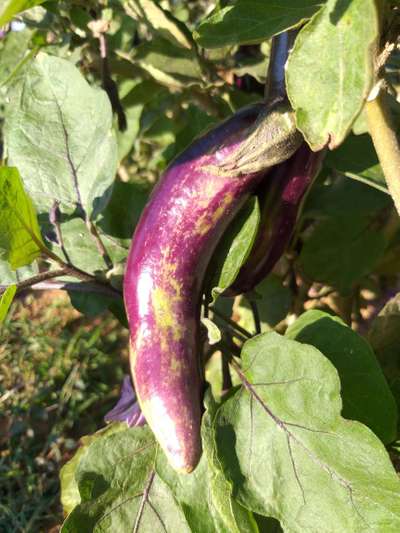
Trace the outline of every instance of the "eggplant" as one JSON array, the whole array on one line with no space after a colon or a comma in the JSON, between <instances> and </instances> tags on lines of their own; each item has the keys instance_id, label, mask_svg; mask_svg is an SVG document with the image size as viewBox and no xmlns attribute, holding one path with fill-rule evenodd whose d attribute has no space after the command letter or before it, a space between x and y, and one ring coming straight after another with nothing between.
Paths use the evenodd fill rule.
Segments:
<instances>
[{"instance_id":1,"label":"eggplant","mask_svg":"<svg viewBox=\"0 0 400 533\"><path fill-rule=\"evenodd\" d=\"M201 362L199 336L200 310L205 272L213 252L226 228L270 167L284 161L294 153L303 141L296 129L293 114L287 102L280 99L270 105L258 104L245 108L197 140L174 161L159 180L142 214L133 238L128 258L124 280L124 298L130 330L130 363L135 389L142 412L171 465L179 472L192 472L201 457L200 425L202 409L203 371Z\"/></svg>"},{"instance_id":2,"label":"eggplant","mask_svg":"<svg viewBox=\"0 0 400 533\"><path fill-rule=\"evenodd\" d=\"M261 185L258 192L261 208L261 221L254 244L246 261L240 270L235 281L222 295L227 296L233 296L251 291L270 273L285 251L291 240L304 198L319 171L324 151L314 152L304 143L290 159L276 166L271 173L267 183Z\"/></svg>"}]
</instances>

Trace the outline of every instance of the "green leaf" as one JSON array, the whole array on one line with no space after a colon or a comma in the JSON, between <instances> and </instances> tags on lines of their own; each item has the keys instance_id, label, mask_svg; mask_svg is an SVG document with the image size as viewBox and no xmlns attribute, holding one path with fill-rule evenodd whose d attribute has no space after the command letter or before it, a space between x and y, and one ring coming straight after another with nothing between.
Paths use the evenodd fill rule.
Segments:
<instances>
[{"instance_id":1,"label":"green leaf","mask_svg":"<svg viewBox=\"0 0 400 533\"><path fill-rule=\"evenodd\" d=\"M283 286L281 279L272 274L256 286L254 292L258 299L255 299L260 319L262 332L268 331L275 326L286 317L290 309L292 297L292 293L289 287ZM235 309L235 314L240 317L238 323L248 331L255 334L256 332L253 313L249 302L247 298L243 296Z\"/></svg>"},{"instance_id":2,"label":"green leaf","mask_svg":"<svg viewBox=\"0 0 400 533\"><path fill-rule=\"evenodd\" d=\"M105 210L100 215L97 225L102 232L113 238L114 243L117 240L120 244L128 248L130 244L135 228L138 222L143 209L147 202L150 192L148 188L139 185L135 183L127 183L116 180L111 198Z\"/></svg>"},{"instance_id":3,"label":"green leaf","mask_svg":"<svg viewBox=\"0 0 400 533\"><path fill-rule=\"evenodd\" d=\"M237 217L233 221L225 233L210 264L212 265L212 278L209 285L211 288L212 299L214 303L219 295L232 284L238 274L241 267L246 260L251 250L256 236L260 218L260 209L257 197L252 197L248 201Z\"/></svg>"},{"instance_id":4,"label":"green leaf","mask_svg":"<svg viewBox=\"0 0 400 533\"><path fill-rule=\"evenodd\" d=\"M327 0L326 4L299 33L288 62L286 76L288 95L296 113L297 124L313 149L319 149L328 144L332 150L343 141L360 111L373 83L374 74L372 49L379 36L379 28L377 8L375 0L353 0L349 2L334 0Z\"/></svg>"},{"instance_id":5,"label":"green leaf","mask_svg":"<svg viewBox=\"0 0 400 533\"><path fill-rule=\"evenodd\" d=\"M28 50L33 33L31 29L25 29L18 32L11 32L7 33L0 43L0 88L7 84L12 79L19 68L22 62L26 60ZM2 99L3 101L3 95L1 95Z\"/></svg>"},{"instance_id":6,"label":"green leaf","mask_svg":"<svg viewBox=\"0 0 400 533\"><path fill-rule=\"evenodd\" d=\"M24 11L33 7L42 4L47 0L2 0L0 7L0 28L6 24L14 18L18 14Z\"/></svg>"},{"instance_id":7,"label":"green leaf","mask_svg":"<svg viewBox=\"0 0 400 533\"><path fill-rule=\"evenodd\" d=\"M0 260L0 285L6 285L15 284L26 279L30 278L38 273L38 267L36 261L27 266L25 266L16 270L12 270L9 263L5 261Z\"/></svg>"},{"instance_id":8,"label":"green leaf","mask_svg":"<svg viewBox=\"0 0 400 533\"><path fill-rule=\"evenodd\" d=\"M144 42L137 47L134 54L133 59L158 82L172 88L186 88L194 84L198 84L202 78L201 70L196 57L193 51L177 47L166 40L161 38L156 38L149 42Z\"/></svg>"},{"instance_id":9,"label":"green leaf","mask_svg":"<svg viewBox=\"0 0 400 533\"><path fill-rule=\"evenodd\" d=\"M75 309L90 318L94 318L107 310L109 306L115 299L111 296L100 294L93 292L82 292L71 290L68 293L71 303Z\"/></svg>"},{"instance_id":10,"label":"green leaf","mask_svg":"<svg viewBox=\"0 0 400 533\"><path fill-rule=\"evenodd\" d=\"M373 228L368 217L355 214L325 220L318 223L311 235L305 241L300 257L301 267L308 278L333 286L341 292L346 293L364 276L370 273L384 253L386 245L385 237L381 232Z\"/></svg>"},{"instance_id":11,"label":"green leaf","mask_svg":"<svg viewBox=\"0 0 400 533\"><path fill-rule=\"evenodd\" d=\"M81 533L92 531L151 531L155 533L168 531L191 532L185 514L190 514L190 510L179 504L171 489L157 473L157 469L161 470L166 478L170 481L172 476L173 484L180 483L185 486L186 479L191 486L190 476L166 473L169 467L161 456L151 431L148 427L139 427L129 429L98 439L92 443L78 465L75 475L80 494L81 502L69 516L63 526L62 532ZM188 491L183 488L179 498L184 500L190 498ZM199 502L200 507L204 504Z\"/></svg>"},{"instance_id":12,"label":"green leaf","mask_svg":"<svg viewBox=\"0 0 400 533\"><path fill-rule=\"evenodd\" d=\"M16 269L31 263L38 257L45 246L42 239L35 211L31 201L29 197L24 190L18 170L11 167L0 167L0 256L10 263L12 269Z\"/></svg>"},{"instance_id":13,"label":"green leaf","mask_svg":"<svg viewBox=\"0 0 400 533\"><path fill-rule=\"evenodd\" d=\"M275 35L295 26L310 18L321 6L324 0L283 0L279 2L268 2L264 0L237 0L235 4L216 10L200 24L194 36L199 45L208 48L216 48L231 45L249 44L258 43L268 39Z\"/></svg>"},{"instance_id":14,"label":"green leaf","mask_svg":"<svg viewBox=\"0 0 400 533\"><path fill-rule=\"evenodd\" d=\"M282 337L275 333L267 333L248 340L242 351L242 371L238 370L243 384L242 388L220 406L212 421L213 443L220 471L232 486L233 495L241 504L259 514L276 517L286 532L328 531L332 533L357 533L368 530L394 533L400 529L400 482L383 445L369 429L358 422L348 421L341 417L340 383L336 371L330 362L315 348Z\"/></svg>"},{"instance_id":15,"label":"green leaf","mask_svg":"<svg viewBox=\"0 0 400 533\"><path fill-rule=\"evenodd\" d=\"M384 192L388 193L384 176L380 165L371 139L367 133L362 135L350 135L338 149L328 153L324 161L326 166L354 179L376 188Z\"/></svg>"},{"instance_id":16,"label":"green leaf","mask_svg":"<svg viewBox=\"0 0 400 533\"><path fill-rule=\"evenodd\" d=\"M219 328L211 319L206 318L202 317L201 322L205 327L207 330L208 342L210 346L216 344L221 341L221 332Z\"/></svg>"},{"instance_id":17,"label":"green leaf","mask_svg":"<svg viewBox=\"0 0 400 533\"><path fill-rule=\"evenodd\" d=\"M126 430L126 425L122 423L113 423L92 435L84 436L80 439L80 446L74 455L61 469L60 474L61 496L61 502L65 513L68 514L81 502L81 498L75 476L76 471L81 461L88 451L90 445L98 439L112 434L119 431Z\"/></svg>"},{"instance_id":18,"label":"green leaf","mask_svg":"<svg viewBox=\"0 0 400 533\"><path fill-rule=\"evenodd\" d=\"M303 213L304 219L324 219L331 218L338 219L343 217L358 216L377 216L381 210L390 208L393 204L391 198L386 194L371 187L366 186L364 183L341 176L332 183L324 184L316 183L307 199Z\"/></svg>"},{"instance_id":19,"label":"green leaf","mask_svg":"<svg viewBox=\"0 0 400 533\"><path fill-rule=\"evenodd\" d=\"M96 243L90 234L84 221L80 218L74 218L61 223L60 227L63 238L64 245L71 263L85 271L93 274L96 272L104 271L106 268L104 261L98 250ZM125 246L123 242L119 242L117 239L113 239L104 234L101 234L102 241L113 262L117 263L124 260L128 253L128 246Z\"/></svg>"},{"instance_id":20,"label":"green leaf","mask_svg":"<svg viewBox=\"0 0 400 533\"><path fill-rule=\"evenodd\" d=\"M18 167L27 190L40 212L48 212L55 200L59 201L61 210L66 213L71 213L77 208L85 210L88 215L93 217L105 207L111 193L117 162L117 145L111 128L112 124L111 105L105 92L89 86L76 67L66 60L40 53L24 71L17 88L12 91L10 103L7 108L5 135L9 161Z\"/></svg>"},{"instance_id":21,"label":"green leaf","mask_svg":"<svg viewBox=\"0 0 400 533\"><path fill-rule=\"evenodd\" d=\"M149 531L150 521L154 532L169 530L190 531L182 513L164 483L155 476L154 464L156 457L157 447L150 430L146 428L133 428L96 441L90 445L89 449L79 463L75 476L77 481L82 503L76 506L65 522L62 529L63 533L98 531Z\"/></svg>"},{"instance_id":22,"label":"green leaf","mask_svg":"<svg viewBox=\"0 0 400 533\"><path fill-rule=\"evenodd\" d=\"M17 289L17 285L11 285L1 294L0 301L0 323L3 322L7 314L11 304L13 300Z\"/></svg>"},{"instance_id":23,"label":"green leaf","mask_svg":"<svg viewBox=\"0 0 400 533\"><path fill-rule=\"evenodd\" d=\"M149 25L156 34L160 35L174 44L184 48L191 49L192 43L190 34L183 23L173 17L169 11L165 10L152 0L129 0L125 5L128 14L132 16L136 20L142 21Z\"/></svg>"},{"instance_id":24,"label":"green leaf","mask_svg":"<svg viewBox=\"0 0 400 533\"><path fill-rule=\"evenodd\" d=\"M220 467L213 442L214 434L213 426L214 418L217 412L218 404L215 403L209 390L205 396L205 404L208 416L202 418L202 435L204 454L206 457L209 465L208 474L208 480L213 506L213 512L218 531L223 531L227 533L258 533L258 528L251 513L237 502L232 496L232 486L220 470Z\"/></svg>"},{"instance_id":25,"label":"green leaf","mask_svg":"<svg viewBox=\"0 0 400 533\"><path fill-rule=\"evenodd\" d=\"M376 353L385 374L391 385L399 377L400 359L400 293L390 298L373 322L368 335L368 339Z\"/></svg>"},{"instance_id":26,"label":"green leaf","mask_svg":"<svg viewBox=\"0 0 400 533\"><path fill-rule=\"evenodd\" d=\"M299 342L312 345L322 352L332 363L338 371L341 382L341 394L343 402L342 414L345 418L357 420L368 426L385 444L392 442L396 438L397 426L397 406L374 353L366 340L355 332L337 317L332 316L322 311L310 310L299 317L287 330L285 336Z\"/></svg>"},{"instance_id":27,"label":"green leaf","mask_svg":"<svg viewBox=\"0 0 400 533\"><path fill-rule=\"evenodd\" d=\"M210 509L213 505L209 495L208 478L208 467L204 455L195 471L189 475L184 475L178 474L169 467L164 455L159 454L157 458L156 471L158 475L170 489L175 499L183 510L186 519L191 531L201 530L205 531L215 531L214 521Z\"/></svg>"},{"instance_id":28,"label":"green leaf","mask_svg":"<svg viewBox=\"0 0 400 533\"><path fill-rule=\"evenodd\" d=\"M83 446L63 469L61 477L62 485L62 499L67 510L72 510L64 524L62 532L84 533L91 531L154 531L154 533L169 531L190 532L196 531L230 533L256 533L250 513L242 508L229 497L221 504L226 508L224 513L229 513L229 509L234 508L238 514L242 513L240 521L242 528L227 529L227 523L223 520L214 504L214 495L210 489L208 463L204 454L195 471L189 475L176 473L169 465L165 456L159 449L149 428L145 427L127 428L123 423L113 429L114 424L92 436L84 439Z\"/></svg>"}]
</instances>

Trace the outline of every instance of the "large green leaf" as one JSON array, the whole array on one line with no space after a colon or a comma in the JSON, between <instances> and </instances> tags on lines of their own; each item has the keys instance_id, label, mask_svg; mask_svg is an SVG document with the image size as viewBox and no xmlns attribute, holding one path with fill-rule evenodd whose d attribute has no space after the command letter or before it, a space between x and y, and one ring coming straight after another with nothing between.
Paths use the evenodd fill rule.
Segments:
<instances>
[{"instance_id":1,"label":"large green leaf","mask_svg":"<svg viewBox=\"0 0 400 533\"><path fill-rule=\"evenodd\" d=\"M237 0L234 4L215 11L201 23L194 35L198 43L205 48L215 48L234 45L257 43L268 39L275 35L295 26L309 18L320 8L325 0L283 0L279 2L274 2L263 0Z\"/></svg>"},{"instance_id":2,"label":"large green leaf","mask_svg":"<svg viewBox=\"0 0 400 533\"><path fill-rule=\"evenodd\" d=\"M342 322L338 317L334 317L322 311L310 310L302 315L290 326L286 332L287 337L313 346L320 350L332 363L338 371L341 382L341 393L343 401L343 407L342 414L345 418L357 420L365 424L386 444L391 442L396 438L397 426L397 406L373 351L367 341Z\"/></svg>"},{"instance_id":3,"label":"large green leaf","mask_svg":"<svg viewBox=\"0 0 400 533\"><path fill-rule=\"evenodd\" d=\"M65 513L68 514L81 502L81 499L77 482L75 478L75 473L81 461L88 451L90 445L98 439L106 437L119 431L126 430L126 424L122 423L113 423L100 430L93 435L85 436L80 439L80 446L73 457L63 466L60 472L61 498L61 502Z\"/></svg>"},{"instance_id":4,"label":"large green leaf","mask_svg":"<svg viewBox=\"0 0 400 533\"><path fill-rule=\"evenodd\" d=\"M63 533L82 533L94 531L112 532L117 531L153 532L178 531L217 531L223 533L234 531L226 528L225 523L214 506L212 493L209 488L208 465L204 455L197 469L191 475L179 474L172 470L165 457L159 449L149 428L136 427L96 436L85 441L84 448L64 467L62 479L63 500L69 509L73 508L62 529ZM250 514L242 509L244 516L242 522L243 528L235 531L246 533L255 532ZM230 498L224 505L230 506Z\"/></svg>"},{"instance_id":5,"label":"large green leaf","mask_svg":"<svg viewBox=\"0 0 400 533\"><path fill-rule=\"evenodd\" d=\"M90 273L94 273L105 269L105 264L103 259L94 240L91 236L85 223L81 218L73 218L60 224L60 227L64 243L64 247L68 253L68 257L72 264ZM101 235L103 243L113 262L116 263L124 261L128 253L128 245L118 239L114 239L103 233Z\"/></svg>"},{"instance_id":6,"label":"large green leaf","mask_svg":"<svg viewBox=\"0 0 400 533\"><path fill-rule=\"evenodd\" d=\"M212 268L210 285L213 301L227 288L232 284L239 272L240 268L244 263L250 252L256 236L260 218L260 212L259 203L257 197L252 197L231 224L221 240L210 264Z\"/></svg>"},{"instance_id":7,"label":"large green leaf","mask_svg":"<svg viewBox=\"0 0 400 533\"><path fill-rule=\"evenodd\" d=\"M223 526L217 529L228 533L259 533L252 514L245 508L240 505L232 496L232 486L220 470L220 466L215 451L215 447L211 444L213 441L213 424L214 418L218 405L214 401L211 393L208 391L205 396L205 403L208 416L203 417L202 426L202 432L204 453L207 459L209 465L208 474L208 479L211 496L213 502L214 514L217 524L222 522Z\"/></svg>"},{"instance_id":8,"label":"large green leaf","mask_svg":"<svg viewBox=\"0 0 400 533\"><path fill-rule=\"evenodd\" d=\"M386 243L384 234L371 226L371 222L368 217L355 214L334 218L329 218L318 223L314 230L304 243L300 257L301 268L309 279L321 282L334 287L343 293L347 292L364 276L371 272L385 251Z\"/></svg>"},{"instance_id":9,"label":"large green leaf","mask_svg":"<svg viewBox=\"0 0 400 533\"><path fill-rule=\"evenodd\" d=\"M299 532L358 533L362 531L397 532L400 527L400 482L383 445L369 429L358 422L348 421L341 417L340 381L332 364L315 348L282 337L275 333L267 333L247 341L242 351L242 371L237 370L244 386L220 406L212 420L213 436L209 444L215 447L220 471L232 485L233 496L243 505L259 514L275 517L281 521L284 531Z\"/></svg>"},{"instance_id":10,"label":"large green leaf","mask_svg":"<svg viewBox=\"0 0 400 533\"><path fill-rule=\"evenodd\" d=\"M18 170L12 167L0 167L0 257L10 263L12 269L16 269L31 263L40 255L41 251L45 246L42 239L35 210L29 197L24 190Z\"/></svg>"},{"instance_id":11,"label":"large green leaf","mask_svg":"<svg viewBox=\"0 0 400 533\"><path fill-rule=\"evenodd\" d=\"M328 144L330 148L335 148L343 141L360 111L372 85L374 73L372 48L379 36L379 29L377 8L375 0L353 0L349 2L334 0L328 0L326 4L300 32L296 40L294 48L289 58L286 76L288 95L295 110L298 127L302 131L312 148L318 149Z\"/></svg>"},{"instance_id":12,"label":"large green leaf","mask_svg":"<svg viewBox=\"0 0 400 533\"><path fill-rule=\"evenodd\" d=\"M319 184L318 181L311 190L306 202L303 213L303 217L307 219L326 219L328 218L339 219L343 217L358 216L378 216L380 211L390 208L393 204L390 196L384 193L355 180L351 180L344 176L340 176L332 183ZM328 165L332 164L330 159ZM364 159L368 158L367 153Z\"/></svg>"},{"instance_id":13,"label":"large green leaf","mask_svg":"<svg viewBox=\"0 0 400 533\"><path fill-rule=\"evenodd\" d=\"M183 515L164 483L155 476L155 463L157 447L149 428L133 428L93 442L79 463L75 475L80 493L81 503L76 506L63 525L62 531L80 533L92 531L149 531L149 523L151 520L153 532L165 531L165 527L183 531L190 531Z\"/></svg>"},{"instance_id":14,"label":"large green leaf","mask_svg":"<svg viewBox=\"0 0 400 533\"><path fill-rule=\"evenodd\" d=\"M40 53L24 71L19 81L18 87L13 89L7 111L5 137L9 162L18 166L26 188L40 212L48 212L56 199L62 211L71 213L78 207L92 217L104 208L111 194L117 161L117 145L111 129L112 121L111 105L105 92L89 86L76 67L66 60Z\"/></svg>"},{"instance_id":15,"label":"large green leaf","mask_svg":"<svg viewBox=\"0 0 400 533\"><path fill-rule=\"evenodd\" d=\"M2 0L0 7L0 27L4 26L18 14L24 11L33 7L42 4L47 0Z\"/></svg>"},{"instance_id":16,"label":"large green leaf","mask_svg":"<svg viewBox=\"0 0 400 533\"><path fill-rule=\"evenodd\" d=\"M339 172L347 176L372 186L388 193L384 176L375 151L371 138L367 133L362 135L350 135L340 147L332 152L328 153L324 161L326 166Z\"/></svg>"}]
</instances>

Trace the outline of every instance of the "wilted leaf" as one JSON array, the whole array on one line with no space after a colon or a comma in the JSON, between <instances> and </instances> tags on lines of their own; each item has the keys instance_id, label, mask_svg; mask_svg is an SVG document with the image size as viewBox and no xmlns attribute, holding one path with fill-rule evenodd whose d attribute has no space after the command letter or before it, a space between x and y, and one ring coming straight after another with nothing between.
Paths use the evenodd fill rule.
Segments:
<instances>
[{"instance_id":1,"label":"wilted leaf","mask_svg":"<svg viewBox=\"0 0 400 533\"><path fill-rule=\"evenodd\" d=\"M343 141L360 111L372 85L374 76L372 48L379 36L379 26L376 2L372 0L354 0L347 2L328 0L326 4L300 32L289 58L286 76L288 95L296 113L297 124L313 149L319 149L329 143L329 148L335 148Z\"/></svg>"},{"instance_id":2,"label":"wilted leaf","mask_svg":"<svg viewBox=\"0 0 400 533\"><path fill-rule=\"evenodd\" d=\"M111 193L117 162L117 145L111 129L112 121L111 105L105 92L89 86L76 67L66 60L40 53L36 58L23 72L17 88L13 89L7 111L5 134L9 162L18 167L26 188L40 212L48 212L56 199L63 212L71 213L77 208L83 209L93 217L105 207Z\"/></svg>"},{"instance_id":3,"label":"wilted leaf","mask_svg":"<svg viewBox=\"0 0 400 533\"><path fill-rule=\"evenodd\" d=\"M11 167L0 167L0 254L2 258L9 262L13 270L33 262L40 254L45 247L41 235L35 211L31 201L29 197L24 190L18 170Z\"/></svg>"},{"instance_id":4,"label":"wilted leaf","mask_svg":"<svg viewBox=\"0 0 400 533\"><path fill-rule=\"evenodd\" d=\"M194 35L197 42L205 48L214 48L234 45L258 43L299 24L309 18L319 9L324 0L284 0L274 3L261 0L237 0L235 4L222 8L218 8L201 23Z\"/></svg>"},{"instance_id":5,"label":"wilted leaf","mask_svg":"<svg viewBox=\"0 0 400 533\"><path fill-rule=\"evenodd\" d=\"M243 505L257 513L279 519L284 530L292 532L320 531L357 533L368 530L394 533L400 529L400 482L383 445L371 431L360 423L346 420L341 417L340 384L336 370L316 348L286 339L274 333L266 333L248 341L242 351L242 388L219 407L212 421L213 440L207 444L213 445L218 460L220 472L231 483L233 496Z\"/></svg>"},{"instance_id":6,"label":"wilted leaf","mask_svg":"<svg viewBox=\"0 0 400 533\"><path fill-rule=\"evenodd\" d=\"M397 426L397 406L374 353L366 340L342 322L338 317L334 317L322 311L312 310L301 315L286 331L286 336L299 342L309 344L320 350L332 363L338 371L341 382L341 393L343 401L343 407L342 414L345 418L357 420L365 424L386 444L391 442L396 438Z\"/></svg>"}]
</instances>

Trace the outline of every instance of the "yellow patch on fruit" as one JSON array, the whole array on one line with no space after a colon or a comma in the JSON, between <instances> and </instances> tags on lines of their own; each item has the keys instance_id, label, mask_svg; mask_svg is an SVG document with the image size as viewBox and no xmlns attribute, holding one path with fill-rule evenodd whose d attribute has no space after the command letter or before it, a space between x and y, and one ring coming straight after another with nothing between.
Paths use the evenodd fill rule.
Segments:
<instances>
[{"instance_id":1,"label":"yellow patch on fruit","mask_svg":"<svg viewBox=\"0 0 400 533\"><path fill-rule=\"evenodd\" d=\"M232 203L233 199L232 193L227 193L218 207L210 216L207 212L197 220L195 227L196 233L200 235L204 235L213 228L224 215L228 206Z\"/></svg>"},{"instance_id":2,"label":"yellow patch on fruit","mask_svg":"<svg viewBox=\"0 0 400 533\"><path fill-rule=\"evenodd\" d=\"M172 337L174 341L178 341L183 338L184 333L184 329L178 321L176 315L175 306L180 304L181 297L179 293L171 294L159 287L154 289L152 296L152 301L154 312L155 320L158 330L160 333L160 343L166 342L162 333L167 331L172 333ZM164 350L168 346L161 346Z\"/></svg>"}]
</instances>

